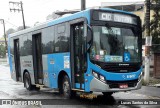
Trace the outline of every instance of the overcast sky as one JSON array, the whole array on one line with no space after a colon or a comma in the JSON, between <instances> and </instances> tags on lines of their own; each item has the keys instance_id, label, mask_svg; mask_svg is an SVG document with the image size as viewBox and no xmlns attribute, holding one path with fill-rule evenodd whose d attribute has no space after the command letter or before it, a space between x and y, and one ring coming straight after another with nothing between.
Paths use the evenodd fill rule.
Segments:
<instances>
[{"instance_id":1,"label":"overcast sky","mask_svg":"<svg viewBox=\"0 0 160 108\"><path fill-rule=\"evenodd\" d=\"M34 22L44 22L46 19L47 15L48 15L57 10L64 11L62 10L69 9L67 10L76 9L80 9L80 1L82 0L21 0L23 3L24 12L25 22L26 26L32 26L36 23ZM12 28L17 29L15 28L22 25L22 16L21 12L10 12L9 8L13 8L13 5L9 5L9 1L18 2L20 2L17 0L0 0L0 19L4 19L6 24L6 30L10 29L8 28ZM130 2L145 1L143 0L86 0L86 7L100 6L101 4L101 2ZM3 26L0 22L0 37L2 36L3 32Z\"/></svg>"}]
</instances>

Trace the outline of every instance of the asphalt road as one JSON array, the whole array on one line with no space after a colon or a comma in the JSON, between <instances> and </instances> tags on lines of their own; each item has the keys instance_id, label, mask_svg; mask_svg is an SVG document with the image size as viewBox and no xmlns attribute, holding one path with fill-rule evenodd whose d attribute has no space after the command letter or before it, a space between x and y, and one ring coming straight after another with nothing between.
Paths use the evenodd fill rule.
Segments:
<instances>
[{"instance_id":1,"label":"asphalt road","mask_svg":"<svg viewBox=\"0 0 160 108\"><path fill-rule=\"evenodd\" d=\"M97 97L98 98L90 99L82 98L78 95L72 99L64 99L58 92L51 89L42 88L40 91L27 91L24 87L23 83L13 81L10 76L10 72L9 67L1 65L0 66L0 104L2 104L2 100L3 100L3 104L5 104L6 100L10 102L10 100L12 104L14 103L14 105L5 105L0 105L0 108L48 108L52 107L59 108L86 108L90 107L91 108L97 108L101 107L101 108L105 107L110 108L114 108L112 107L119 108L160 108L160 106L156 105L156 102L159 100L160 103L160 88L150 87L142 87L142 89L128 92L124 92L114 93L113 96L107 97L102 97L104 96L100 93L94 93ZM147 99L151 99L146 101L149 102L153 102L151 103L155 105L142 105L140 104L146 100ZM139 102L137 101L141 102L139 104L132 104L134 103ZM19 101L21 103L18 103L18 99ZM154 100L152 99L158 99Z\"/></svg>"}]
</instances>

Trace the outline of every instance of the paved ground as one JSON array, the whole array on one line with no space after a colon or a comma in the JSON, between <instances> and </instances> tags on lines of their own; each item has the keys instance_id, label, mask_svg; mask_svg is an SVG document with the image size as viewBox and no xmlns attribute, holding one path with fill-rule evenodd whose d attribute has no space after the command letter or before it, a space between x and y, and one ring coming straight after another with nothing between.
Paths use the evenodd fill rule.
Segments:
<instances>
[{"instance_id":1,"label":"paved ground","mask_svg":"<svg viewBox=\"0 0 160 108\"><path fill-rule=\"evenodd\" d=\"M153 101L153 104L158 100L154 100L152 99L156 99L160 100L160 88L143 86L142 89L128 92L121 92L113 94L113 96L106 98L103 97L101 93L95 93L98 97L94 99L83 99L78 96L77 95L74 99L68 100L64 99L63 97L58 94L59 93L50 89L43 89L39 91L28 91L23 87L23 83L13 81L10 77L9 67L2 65L0 65L0 99L4 99L3 100L7 99L11 100L12 99L16 100L19 99L24 102L27 101L27 103L30 99L34 99L34 101L37 101L43 99L42 101L43 105L28 105L29 106L23 105L19 106L15 105L10 106L8 105L0 105L0 108L31 108L29 107L35 108L39 107L41 108L56 107L63 108L61 107L70 108L89 108L87 107L93 108L97 108L101 107L101 108L105 107L110 108L114 107L123 108L159 108L160 106L155 105L125 105L127 104L123 105L122 103L128 101L136 101L134 102L141 101L145 101L142 99L149 99ZM50 105L44 105L45 104L49 103L48 104ZM132 99L132 100L130 100L128 99ZM135 100L133 100L133 99L137 99ZM121 103L122 105L119 104Z\"/></svg>"},{"instance_id":2,"label":"paved ground","mask_svg":"<svg viewBox=\"0 0 160 108\"><path fill-rule=\"evenodd\" d=\"M5 58L0 58L0 65L6 64L7 63L7 59Z\"/></svg>"}]
</instances>

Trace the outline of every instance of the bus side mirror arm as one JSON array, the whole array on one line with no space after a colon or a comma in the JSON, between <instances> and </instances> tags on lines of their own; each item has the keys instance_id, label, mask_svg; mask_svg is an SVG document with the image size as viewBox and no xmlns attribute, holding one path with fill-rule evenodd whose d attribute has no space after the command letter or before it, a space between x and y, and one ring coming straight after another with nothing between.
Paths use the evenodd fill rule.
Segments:
<instances>
[{"instance_id":1,"label":"bus side mirror arm","mask_svg":"<svg viewBox=\"0 0 160 108\"><path fill-rule=\"evenodd\" d=\"M92 27L87 24L87 50L88 52L92 44L93 40L93 32Z\"/></svg>"}]
</instances>

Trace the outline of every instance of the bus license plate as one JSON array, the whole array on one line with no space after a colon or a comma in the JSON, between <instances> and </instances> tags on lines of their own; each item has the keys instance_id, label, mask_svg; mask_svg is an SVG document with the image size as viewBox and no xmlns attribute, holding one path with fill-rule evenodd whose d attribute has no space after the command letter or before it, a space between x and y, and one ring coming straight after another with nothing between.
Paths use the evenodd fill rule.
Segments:
<instances>
[{"instance_id":1,"label":"bus license plate","mask_svg":"<svg viewBox=\"0 0 160 108\"><path fill-rule=\"evenodd\" d=\"M119 84L119 88L123 89L128 88L128 84Z\"/></svg>"}]
</instances>

